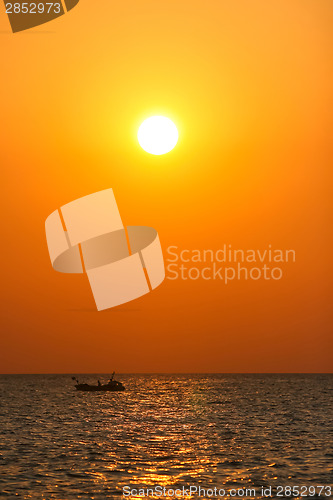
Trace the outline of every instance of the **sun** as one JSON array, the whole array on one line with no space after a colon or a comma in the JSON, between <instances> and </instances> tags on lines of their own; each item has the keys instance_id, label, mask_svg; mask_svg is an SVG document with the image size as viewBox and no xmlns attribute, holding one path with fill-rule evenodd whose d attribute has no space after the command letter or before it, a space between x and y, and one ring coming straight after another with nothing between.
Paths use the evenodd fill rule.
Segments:
<instances>
[{"instance_id":1,"label":"sun","mask_svg":"<svg viewBox=\"0 0 333 500\"><path fill-rule=\"evenodd\" d=\"M174 123L169 118L162 116L153 116L146 119L139 128L138 133L138 140L141 147L147 152L154 155L162 155L171 151L176 145L178 141L178 131Z\"/></svg>"}]
</instances>

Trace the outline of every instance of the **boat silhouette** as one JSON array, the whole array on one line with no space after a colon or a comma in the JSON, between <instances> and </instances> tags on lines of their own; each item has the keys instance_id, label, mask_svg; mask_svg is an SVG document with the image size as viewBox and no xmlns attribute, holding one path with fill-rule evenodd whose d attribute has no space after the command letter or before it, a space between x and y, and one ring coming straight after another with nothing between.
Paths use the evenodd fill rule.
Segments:
<instances>
[{"instance_id":1,"label":"boat silhouette","mask_svg":"<svg viewBox=\"0 0 333 500\"><path fill-rule=\"evenodd\" d=\"M111 392L124 391L125 389L124 385L121 382L114 380L114 377L115 373L113 372L112 376L107 384L101 384L99 380L98 381L97 385L92 385L85 383L80 383L76 377L72 377L72 380L74 380L78 383L75 386L76 390L82 391L97 392Z\"/></svg>"}]
</instances>

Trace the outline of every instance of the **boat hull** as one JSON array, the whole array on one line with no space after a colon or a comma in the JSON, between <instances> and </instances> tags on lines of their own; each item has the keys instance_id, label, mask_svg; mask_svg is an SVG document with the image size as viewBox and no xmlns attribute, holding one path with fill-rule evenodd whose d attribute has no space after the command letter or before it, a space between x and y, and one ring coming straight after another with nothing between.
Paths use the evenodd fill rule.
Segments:
<instances>
[{"instance_id":1,"label":"boat hull","mask_svg":"<svg viewBox=\"0 0 333 500\"><path fill-rule=\"evenodd\" d=\"M75 387L78 391L91 392L120 392L125 390L125 387L121 385L117 386L106 385L96 386L92 386L88 384L79 384L75 385Z\"/></svg>"}]
</instances>

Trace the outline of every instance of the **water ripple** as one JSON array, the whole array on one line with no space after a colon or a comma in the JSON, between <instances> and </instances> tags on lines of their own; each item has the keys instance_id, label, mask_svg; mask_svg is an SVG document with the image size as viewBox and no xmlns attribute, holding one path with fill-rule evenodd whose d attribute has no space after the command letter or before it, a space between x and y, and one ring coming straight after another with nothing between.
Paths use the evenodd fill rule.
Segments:
<instances>
[{"instance_id":1,"label":"water ripple","mask_svg":"<svg viewBox=\"0 0 333 500\"><path fill-rule=\"evenodd\" d=\"M332 376L318 375L168 375L128 375L119 377L128 389L123 393L80 393L75 391L70 376L0 376L1 405L0 410L0 472L1 498L52 499L58 500L119 498L125 485L182 487L190 484L221 488L277 485L312 484L329 484L332 476ZM103 375L79 377L88 382L103 380Z\"/></svg>"}]
</instances>

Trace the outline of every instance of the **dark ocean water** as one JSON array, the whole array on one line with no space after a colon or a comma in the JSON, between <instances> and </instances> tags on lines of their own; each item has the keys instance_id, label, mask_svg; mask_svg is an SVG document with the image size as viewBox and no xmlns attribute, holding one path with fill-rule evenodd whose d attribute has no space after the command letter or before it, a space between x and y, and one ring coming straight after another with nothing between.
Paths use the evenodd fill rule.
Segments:
<instances>
[{"instance_id":1,"label":"dark ocean water","mask_svg":"<svg viewBox=\"0 0 333 500\"><path fill-rule=\"evenodd\" d=\"M122 375L115 377L124 383L127 390L123 393L80 393L75 390L70 375L0 376L0 498L44 499L97 499L120 498L124 485L136 489L160 486L174 489L192 486L212 489L257 488L255 498L262 498L261 487L273 486L271 498L302 498L298 493L277 495L277 486L304 486L303 493L313 498L330 498L329 490L310 490L309 485L332 485L333 472L332 427L333 376L327 375ZM95 383L98 378L106 381L107 376L79 376L80 380ZM254 498L253 494L245 492L236 497ZM132 498L143 498L133 493Z\"/></svg>"}]
</instances>

